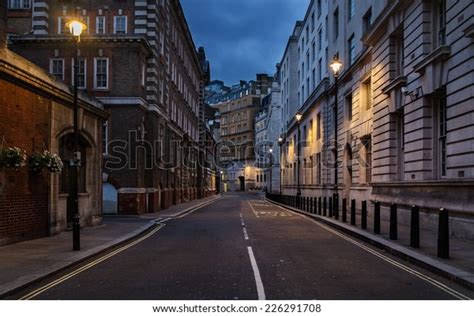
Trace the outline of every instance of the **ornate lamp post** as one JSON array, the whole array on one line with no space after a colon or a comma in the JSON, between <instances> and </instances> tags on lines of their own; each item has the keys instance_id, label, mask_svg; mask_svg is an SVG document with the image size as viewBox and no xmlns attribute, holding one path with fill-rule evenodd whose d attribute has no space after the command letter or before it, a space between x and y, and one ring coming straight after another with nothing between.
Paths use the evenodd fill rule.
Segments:
<instances>
[{"instance_id":1,"label":"ornate lamp post","mask_svg":"<svg viewBox=\"0 0 474 316\"><path fill-rule=\"evenodd\" d=\"M283 137L281 135L278 139L278 144L280 148L280 157L279 161L280 169L279 174L280 182L279 187L280 185L279 192L281 195L282 193L282 174L283 170L282 165L282 148L284 141Z\"/></svg>"},{"instance_id":2,"label":"ornate lamp post","mask_svg":"<svg viewBox=\"0 0 474 316\"><path fill-rule=\"evenodd\" d=\"M302 114L298 113L295 116L295 117L297 124L298 129L297 146L297 196L301 196L300 177L300 140L301 136L300 127L300 123L302 118Z\"/></svg>"},{"instance_id":3,"label":"ornate lamp post","mask_svg":"<svg viewBox=\"0 0 474 316\"><path fill-rule=\"evenodd\" d=\"M74 48L75 52L74 63L74 80L73 84L74 92L73 110L74 108L73 129L74 127L73 140L74 154L73 158L70 162L70 192L69 192L71 201L70 206L72 208L73 218L73 250L76 251L80 250L80 218L78 202L78 171L81 166L81 155L79 150L78 113L78 83L77 85L79 64L78 59L78 48L80 41L80 37L82 33L87 27L84 23L78 20L71 20L65 25L73 36L75 41Z\"/></svg>"},{"instance_id":4,"label":"ornate lamp post","mask_svg":"<svg viewBox=\"0 0 474 316\"><path fill-rule=\"evenodd\" d=\"M335 114L334 123L334 144L335 148L334 167L334 175L335 179L333 200L335 205L334 211L337 212L338 210L338 77L341 69L343 65L339 60L337 53L333 58L333 59L329 66L333 72L335 80L335 103L334 108L335 106L334 116Z\"/></svg>"}]
</instances>

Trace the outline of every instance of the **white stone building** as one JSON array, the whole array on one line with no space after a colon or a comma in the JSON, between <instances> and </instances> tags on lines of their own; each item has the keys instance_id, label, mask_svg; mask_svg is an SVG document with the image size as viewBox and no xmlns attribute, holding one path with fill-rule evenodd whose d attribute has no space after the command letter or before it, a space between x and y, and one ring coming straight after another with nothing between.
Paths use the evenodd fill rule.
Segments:
<instances>
[{"instance_id":1,"label":"white stone building","mask_svg":"<svg viewBox=\"0 0 474 316\"><path fill-rule=\"evenodd\" d=\"M297 155L298 131L296 121L289 116L284 147L283 184L284 194L297 194L298 174L302 196L330 196L336 191L341 198L358 200L358 206L361 200L380 201L384 210L390 203L398 203L400 212L400 221L409 223L408 209L416 203L422 212L421 225L427 228L436 226L438 208L443 207L450 211L452 235L474 239L474 122L473 69L474 3L468 0L452 1L441 0L393 1L316 0L311 2L297 37L298 51L298 111L302 114L299 163ZM338 77L337 107L335 105L335 77L328 66L335 54L343 65ZM337 117L337 140L334 130Z\"/></svg>"},{"instance_id":2,"label":"white stone building","mask_svg":"<svg viewBox=\"0 0 474 316\"><path fill-rule=\"evenodd\" d=\"M266 96L262 101L262 111L258 113L255 122L255 140L257 157L256 158L256 187L267 192L280 192L280 148L278 144L278 138L280 137L283 126L282 117L282 93L278 82L274 81L272 85L271 93Z\"/></svg>"}]
</instances>

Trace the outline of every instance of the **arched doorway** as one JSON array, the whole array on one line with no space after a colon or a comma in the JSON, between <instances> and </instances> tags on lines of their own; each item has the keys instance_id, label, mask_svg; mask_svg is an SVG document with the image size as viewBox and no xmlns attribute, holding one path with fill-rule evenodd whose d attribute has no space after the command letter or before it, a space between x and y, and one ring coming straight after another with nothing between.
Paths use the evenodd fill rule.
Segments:
<instances>
[{"instance_id":1,"label":"arched doorway","mask_svg":"<svg viewBox=\"0 0 474 316\"><path fill-rule=\"evenodd\" d=\"M117 214L118 212L117 202L118 198L118 193L116 188L110 183L104 183L103 186L103 214L112 215Z\"/></svg>"}]
</instances>

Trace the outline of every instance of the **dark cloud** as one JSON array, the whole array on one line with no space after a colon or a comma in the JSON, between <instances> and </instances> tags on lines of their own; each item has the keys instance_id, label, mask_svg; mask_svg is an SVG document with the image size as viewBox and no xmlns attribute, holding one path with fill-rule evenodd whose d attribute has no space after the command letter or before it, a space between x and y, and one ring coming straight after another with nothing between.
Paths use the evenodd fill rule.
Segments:
<instances>
[{"instance_id":1,"label":"dark cloud","mask_svg":"<svg viewBox=\"0 0 474 316\"><path fill-rule=\"evenodd\" d=\"M249 80L254 78L256 73L274 73L276 63L279 62L288 39L297 19L303 19L310 0L181 0L182 5L196 45L205 47L207 56L211 64L212 78L223 80L228 84L236 83L240 80Z\"/></svg>"}]
</instances>

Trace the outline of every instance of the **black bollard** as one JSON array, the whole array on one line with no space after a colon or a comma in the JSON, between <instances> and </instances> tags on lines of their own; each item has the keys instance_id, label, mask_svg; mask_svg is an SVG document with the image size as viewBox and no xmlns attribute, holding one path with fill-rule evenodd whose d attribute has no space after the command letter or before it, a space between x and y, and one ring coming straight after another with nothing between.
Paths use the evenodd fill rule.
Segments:
<instances>
[{"instance_id":1,"label":"black bollard","mask_svg":"<svg viewBox=\"0 0 474 316\"><path fill-rule=\"evenodd\" d=\"M374 205L374 223L373 227L375 235L376 234L380 234L380 223L381 225L380 218L380 202L376 201Z\"/></svg>"},{"instance_id":2,"label":"black bollard","mask_svg":"<svg viewBox=\"0 0 474 316\"><path fill-rule=\"evenodd\" d=\"M392 203L390 207L390 227L389 236L391 240L397 240L397 204L393 203Z\"/></svg>"},{"instance_id":3,"label":"black bollard","mask_svg":"<svg viewBox=\"0 0 474 316\"><path fill-rule=\"evenodd\" d=\"M337 194L334 198L334 216L337 221L339 218L339 199Z\"/></svg>"},{"instance_id":4,"label":"black bollard","mask_svg":"<svg viewBox=\"0 0 474 316\"><path fill-rule=\"evenodd\" d=\"M365 200L362 201L361 218L361 228L363 229L367 229L367 201Z\"/></svg>"},{"instance_id":5,"label":"black bollard","mask_svg":"<svg viewBox=\"0 0 474 316\"><path fill-rule=\"evenodd\" d=\"M317 198L315 197L313 197L313 208L312 212L313 214L317 214Z\"/></svg>"},{"instance_id":6,"label":"black bollard","mask_svg":"<svg viewBox=\"0 0 474 316\"><path fill-rule=\"evenodd\" d=\"M323 200L323 216L326 216L327 214L327 197L324 197Z\"/></svg>"},{"instance_id":7,"label":"black bollard","mask_svg":"<svg viewBox=\"0 0 474 316\"><path fill-rule=\"evenodd\" d=\"M356 225L356 201L357 200L353 199L351 201L351 225Z\"/></svg>"},{"instance_id":8,"label":"black bollard","mask_svg":"<svg viewBox=\"0 0 474 316\"><path fill-rule=\"evenodd\" d=\"M322 196L318 197L318 215L322 215L322 197L320 197Z\"/></svg>"},{"instance_id":9,"label":"black bollard","mask_svg":"<svg viewBox=\"0 0 474 316\"><path fill-rule=\"evenodd\" d=\"M306 200L307 200L306 203L307 201L306 206L306 211L309 212L310 210L310 197L307 197Z\"/></svg>"},{"instance_id":10,"label":"black bollard","mask_svg":"<svg viewBox=\"0 0 474 316\"><path fill-rule=\"evenodd\" d=\"M343 198L342 203L342 220L345 224L347 221L347 199L345 198Z\"/></svg>"},{"instance_id":11,"label":"black bollard","mask_svg":"<svg viewBox=\"0 0 474 316\"><path fill-rule=\"evenodd\" d=\"M410 246L414 248L419 248L420 246L420 236L419 215L419 207L415 205L413 205L411 209L411 218L410 239Z\"/></svg>"},{"instance_id":12,"label":"black bollard","mask_svg":"<svg viewBox=\"0 0 474 316\"><path fill-rule=\"evenodd\" d=\"M331 217L333 216L333 198L331 197L330 196L328 201L329 205L329 211L328 216Z\"/></svg>"},{"instance_id":13,"label":"black bollard","mask_svg":"<svg viewBox=\"0 0 474 316\"><path fill-rule=\"evenodd\" d=\"M439 211L439 215L438 238L438 257L445 259L449 259L449 214L447 209L441 208Z\"/></svg>"}]
</instances>

